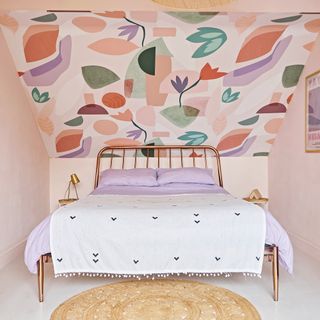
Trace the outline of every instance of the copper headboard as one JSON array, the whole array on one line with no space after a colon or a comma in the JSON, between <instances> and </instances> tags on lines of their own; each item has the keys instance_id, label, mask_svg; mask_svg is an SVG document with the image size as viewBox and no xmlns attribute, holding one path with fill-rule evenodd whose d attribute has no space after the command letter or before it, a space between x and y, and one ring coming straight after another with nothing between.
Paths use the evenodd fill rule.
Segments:
<instances>
[{"instance_id":1,"label":"copper headboard","mask_svg":"<svg viewBox=\"0 0 320 320\"><path fill-rule=\"evenodd\" d=\"M144 146L107 146L101 149L97 155L94 187L96 188L98 185L100 173L101 160L107 153L110 158L110 163L109 168L112 168L114 157L121 158L122 162L121 167L125 169L125 163L126 151L132 150L134 161L133 168L137 168L138 151L143 152L146 159L144 167L149 168L149 158L157 158L156 168L160 168L161 162L161 158L169 158L169 168L172 168L172 160L174 157L173 153L178 151L180 162L180 167L184 168L184 158L183 151L188 150L193 153L197 151L202 153L201 157L192 156L192 161L193 167L196 167L196 159L203 159L204 168L208 168L208 158L210 155L216 159L216 168L218 175L219 185L223 188L222 172L219 151L214 147L207 145L196 146L178 145L164 145L154 146L148 145L148 146L142 145Z\"/></svg>"}]
</instances>

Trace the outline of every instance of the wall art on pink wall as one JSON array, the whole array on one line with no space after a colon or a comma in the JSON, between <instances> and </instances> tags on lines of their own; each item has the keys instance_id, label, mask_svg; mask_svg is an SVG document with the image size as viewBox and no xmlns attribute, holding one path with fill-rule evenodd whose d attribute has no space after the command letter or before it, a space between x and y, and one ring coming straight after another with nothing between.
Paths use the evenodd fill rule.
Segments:
<instances>
[{"instance_id":1,"label":"wall art on pink wall","mask_svg":"<svg viewBox=\"0 0 320 320\"><path fill-rule=\"evenodd\" d=\"M306 145L305 147L307 152L320 152L320 70L306 77L306 130L306 139L305 141Z\"/></svg>"},{"instance_id":2,"label":"wall art on pink wall","mask_svg":"<svg viewBox=\"0 0 320 320\"><path fill-rule=\"evenodd\" d=\"M57 13L22 11L12 11L0 15L0 22L22 84L27 94L26 105L30 104L50 157L93 157L103 145L170 144L186 144L190 145L209 144L217 146L223 156L267 156L285 114L306 61L310 53L320 25L320 15L274 13L259 14L245 13L112 11L81 13Z\"/></svg>"}]
</instances>

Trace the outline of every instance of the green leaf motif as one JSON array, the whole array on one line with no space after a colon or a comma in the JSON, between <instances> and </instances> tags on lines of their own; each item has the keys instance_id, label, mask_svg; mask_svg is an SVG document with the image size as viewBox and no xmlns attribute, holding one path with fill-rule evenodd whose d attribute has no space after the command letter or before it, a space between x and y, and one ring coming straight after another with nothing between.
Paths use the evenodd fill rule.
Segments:
<instances>
[{"instance_id":1,"label":"green leaf motif","mask_svg":"<svg viewBox=\"0 0 320 320\"><path fill-rule=\"evenodd\" d=\"M225 90L222 96L222 102L226 103L230 103L238 99L240 94L240 92L236 92L232 93L232 89L230 88L229 88Z\"/></svg>"},{"instance_id":2,"label":"green leaf motif","mask_svg":"<svg viewBox=\"0 0 320 320\"><path fill-rule=\"evenodd\" d=\"M93 89L98 89L104 87L117 81L120 80L119 76L112 71L104 67L95 65L91 65L89 66L83 66L82 69L82 74L84 79L89 86Z\"/></svg>"},{"instance_id":3,"label":"green leaf motif","mask_svg":"<svg viewBox=\"0 0 320 320\"><path fill-rule=\"evenodd\" d=\"M154 157L155 155L154 149L141 149L142 154L146 157ZM155 146L155 143L147 143L146 146Z\"/></svg>"},{"instance_id":4,"label":"green leaf motif","mask_svg":"<svg viewBox=\"0 0 320 320\"><path fill-rule=\"evenodd\" d=\"M259 117L259 115L255 115L257 116L254 116L248 119L243 120L237 123L241 124L239 125L248 126L254 124L258 121Z\"/></svg>"},{"instance_id":5,"label":"green leaf motif","mask_svg":"<svg viewBox=\"0 0 320 320\"><path fill-rule=\"evenodd\" d=\"M52 13L49 14L41 16L31 19L31 20L39 22L52 22L56 20L57 20L57 18L56 14Z\"/></svg>"},{"instance_id":6,"label":"green leaf motif","mask_svg":"<svg viewBox=\"0 0 320 320\"><path fill-rule=\"evenodd\" d=\"M139 55L138 60L139 65L142 70L146 73L150 75L155 75L155 71L156 51L156 47L152 47L145 50Z\"/></svg>"},{"instance_id":7,"label":"green leaf motif","mask_svg":"<svg viewBox=\"0 0 320 320\"><path fill-rule=\"evenodd\" d=\"M291 16L283 18L271 20L272 22L279 23L286 23L295 21L301 18L303 16L301 15L294 15L296 16Z\"/></svg>"},{"instance_id":8,"label":"green leaf motif","mask_svg":"<svg viewBox=\"0 0 320 320\"><path fill-rule=\"evenodd\" d=\"M175 106L172 106L162 110L160 113L163 116L169 121L176 126L180 128L183 128L187 126L193 122L197 117L199 113L199 110L190 106L184 106L180 107L179 105Z\"/></svg>"},{"instance_id":9,"label":"green leaf motif","mask_svg":"<svg viewBox=\"0 0 320 320\"><path fill-rule=\"evenodd\" d=\"M38 102L40 98L40 93L38 89L36 88L35 87L32 91L32 97L35 102Z\"/></svg>"},{"instance_id":10,"label":"green leaf motif","mask_svg":"<svg viewBox=\"0 0 320 320\"><path fill-rule=\"evenodd\" d=\"M78 126L82 124L83 122L83 117L81 116L74 118L64 123L65 124L69 126Z\"/></svg>"},{"instance_id":11,"label":"green leaf motif","mask_svg":"<svg viewBox=\"0 0 320 320\"><path fill-rule=\"evenodd\" d=\"M39 90L35 87L32 91L32 97L35 102L39 103L43 103L48 101L49 100L50 100L48 91L41 94Z\"/></svg>"},{"instance_id":12,"label":"green leaf motif","mask_svg":"<svg viewBox=\"0 0 320 320\"><path fill-rule=\"evenodd\" d=\"M37 102L42 103L46 102L50 99L49 97L49 93L47 92L45 92L41 94L40 97L39 101Z\"/></svg>"},{"instance_id":13,"label":"green leaf motif","mask_svg":"<svg viewBox=\"0 0 320 320\"><path fill-rule=\"evenodd\" d=\"M291 66L286 66L282 76L282 83L285 89L286 88L296 86L299 80L299 79L304 67L304 65L289 65Z\"/></svg>"},{"instance_id":14,"label":"green leaf motif","mask_svg":"<svg viewBox=\"0 0 320 320\"><path fill-rule=\"evenodd\" d=\"M257 152L253 154L254 157L261 156L267 156L270 154L267 152Z\"/></svg>"},{"instance_id":15,"label":"green leaf motif","mask_svg":"<svg viewBox=\"0 0 320 320\"><path fill-rule=\"evenodd\" d=\"M200 27L197 32L187 37L187 40L193 43L203 43L194 53L192 56L194 58L201 58L209 55L213 53L219 49L226 41L227 37L226 33L222 30L217 28L205 27Z\"/></svg>"},{"instance_id":16,"label":"green leaf motif","mask_svg":"<svg viewBox=\"0 0 320 320\"><path fill-rule=\"evenodd\" d=\"M185 144L188 145L200 145L205 142L208 138L209 137L205 134L201 132L193 131L188 131L183 135L177 138L180 140L189 141Z\"/></svg>"}]
</instances>

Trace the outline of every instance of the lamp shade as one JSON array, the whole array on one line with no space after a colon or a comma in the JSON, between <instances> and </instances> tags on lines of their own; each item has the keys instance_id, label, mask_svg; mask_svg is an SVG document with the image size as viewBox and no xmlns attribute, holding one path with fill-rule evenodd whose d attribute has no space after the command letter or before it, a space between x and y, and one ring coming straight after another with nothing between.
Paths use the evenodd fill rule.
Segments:
<instances>
[{"instance_id":1,"label":"lamp shade","mask_svg":"<svg viewBox=\"0 0 320 320\"><path fill-rule=\"evenodd\" d=\"M77 175L74 173L75 174L71 174L70 178L72 178L70 180L74 185L80 182L80 181Z\"/></svg>"},{"instance_id":2,"label":"lamp shade","mask_svg":"<svg viewBox=\"0 0 320 320\"><path fill-rule=\"evenodd\" d=\"M165 6L184 9L201 9L210 8L221 5L227 4L236 0L152 0L155 2Z\"/></svg>"}]
</instances>

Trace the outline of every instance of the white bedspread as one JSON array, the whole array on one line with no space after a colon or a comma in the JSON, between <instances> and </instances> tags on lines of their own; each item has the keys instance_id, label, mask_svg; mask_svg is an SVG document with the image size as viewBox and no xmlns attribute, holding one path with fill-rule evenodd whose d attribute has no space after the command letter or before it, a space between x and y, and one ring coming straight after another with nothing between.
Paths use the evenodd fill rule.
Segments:
<instances>
[{"instance_id":1,"label":"white bedspread","mask_svg":"<svg viewBox=\"0 0 320 320\"><path fill-rule=\"evenodd\" d=\"M59 209L52 216L50 227L50 242L55 274L84 273L134 274L189 273L218 273L241 272L261 274L262 267L266 226L264 210L257 206L235 198L227 194L138 196L120 195L89 196L84 199Z\"/></svg>"}]
</instances>

